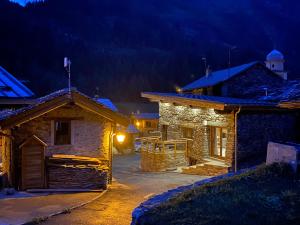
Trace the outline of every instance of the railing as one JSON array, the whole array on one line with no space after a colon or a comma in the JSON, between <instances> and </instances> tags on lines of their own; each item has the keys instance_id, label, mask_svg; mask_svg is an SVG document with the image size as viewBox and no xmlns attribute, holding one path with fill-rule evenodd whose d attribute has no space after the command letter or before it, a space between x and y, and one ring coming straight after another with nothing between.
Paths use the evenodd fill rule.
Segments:
<instances>
[{"instance_id":1,"label":"railing","mask_svg":"<svg viewBox=\"0 0 300 225\"><path fill-rule=\"evenodd\" d=\"M162 153L167 152L174 152L175 155L178 152L185 152L186 157L188 156L190 151L191 145L193 141L192 139L182 138L174 140L170 140L162 141L161 137L153 136L151 137L146 137L140 138L141 144L141 148L143 151L152 152Z\"/></svg>"},{"instance_id":2,"label":"railing","mask_svg":"<svg viewBox=\"0 0 300 225\"><path fill-rule=\"evenodd\" d=\"M161 137L152 136L154 137L146 137L140 138L141 144L141 169L144 171L164 171L170 169L175 169L180 166L186 166L188 161L187 159L190 151L192 140L183 138L181 139L162 141Z\"/></svg>"}]
</instances>

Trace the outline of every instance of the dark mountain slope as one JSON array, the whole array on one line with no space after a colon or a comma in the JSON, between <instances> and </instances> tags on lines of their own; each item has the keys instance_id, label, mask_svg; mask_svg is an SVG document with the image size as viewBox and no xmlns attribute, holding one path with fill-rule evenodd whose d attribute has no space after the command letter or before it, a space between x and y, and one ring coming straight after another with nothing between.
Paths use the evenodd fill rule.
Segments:
<instances>
[{"instance_id":1,"label":"dark mountain slope","mask_svg":"<svg viewBox=\"0 0 300 225\"><path fill-rule=\"evenodd\" d=\"M258 59L264 60L265 56L272 48L276 47L285 53L287 60L287 66L295 78L299 69L298 57L300 32L298 30L300 23L299 11L300 5L297 0L245 0L241 1L229 0L208 1L204 0L170 0L166 1L156 0L49 0L45 3L31 4L24 8L4 0L0 0L0 22L1 26L0 47L0 64L19 77L30 81L29 86L40 95L55 89L65 87L67 83L67 77L62 66L62 60L65 55L72 58L72 75L73 84L88 94L93 94L96 87L100 88L102 94L117 100L134 100L138 98L140 91L148 90L167 91L173 90L175 85L183 85L195 79L204 72L204 66L200 59L205 55L213 69L217 69L227 66L228 47L234 45L238 47L232 54L232 64L235 65Z\"/></svg>"}]
</instances>

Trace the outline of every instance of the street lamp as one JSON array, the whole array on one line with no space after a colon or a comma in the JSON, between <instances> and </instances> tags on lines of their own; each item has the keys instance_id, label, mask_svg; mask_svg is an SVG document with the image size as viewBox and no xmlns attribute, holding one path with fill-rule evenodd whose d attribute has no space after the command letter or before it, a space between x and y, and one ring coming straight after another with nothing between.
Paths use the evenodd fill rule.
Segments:
<instances>
[{"instance_id":1,"label":"street lamp","mask_svg":"<svg viewBox=\"0 0 300 225\"><path fill-rule=\"evenodd\" d=\"M111 139L110 156L110 169L109 184L113 183L112 182L112 168L113 154L114 138L115 136L116 138L118 143L122 144L125 140L126 136L125 133L119 132L117 133L112 133L111 135Z\"/></svg>"}]
</instances>

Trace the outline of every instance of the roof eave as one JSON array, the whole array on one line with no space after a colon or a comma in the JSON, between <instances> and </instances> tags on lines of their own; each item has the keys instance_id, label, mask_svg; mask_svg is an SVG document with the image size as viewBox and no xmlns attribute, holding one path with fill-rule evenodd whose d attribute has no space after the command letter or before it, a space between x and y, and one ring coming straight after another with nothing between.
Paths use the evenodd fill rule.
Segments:
<instances>
[{"instance_id":1,"label":"roof eave","mask_svg":"<svg viewBox=\"0 0 300 225\"><path fill-rule=\"evenodd\" d=\"M150 99L150 101L157 102L164 102L188 106L190 106L202 108L213 108L219 110L224 110L225 106L225 104L220 102L216 102L199 99L191 99L183 97L164 96L156 94L146 93L142 93L141 95L142 97Z\"/></svg>"}]
</instances>

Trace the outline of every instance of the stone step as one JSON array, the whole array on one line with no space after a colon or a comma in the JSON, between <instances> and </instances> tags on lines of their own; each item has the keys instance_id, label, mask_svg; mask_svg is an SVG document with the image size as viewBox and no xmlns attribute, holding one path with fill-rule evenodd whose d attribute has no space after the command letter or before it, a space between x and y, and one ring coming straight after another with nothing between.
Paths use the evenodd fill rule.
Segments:
<instances>
[{"instance_id":1,"label":"stone step","mask_svg":"<svg viewBox=\"0 0 300 225\"><path fill-rule=\"evenodd\" d=\"M231 167L225 165L224 163L223 165L219 164L220 165L213 163L215 162L205 162L207 163L198 164L193 166L182 168L182 173L187 174L197 175L206 176L215 176L225 174L229 172L229 168Z\"/></svg>"}]
</instances>

